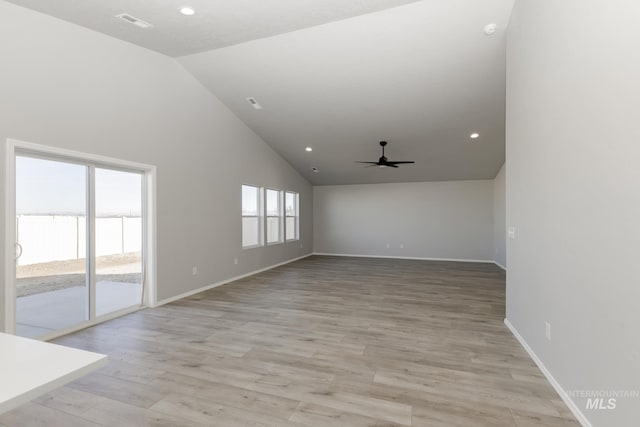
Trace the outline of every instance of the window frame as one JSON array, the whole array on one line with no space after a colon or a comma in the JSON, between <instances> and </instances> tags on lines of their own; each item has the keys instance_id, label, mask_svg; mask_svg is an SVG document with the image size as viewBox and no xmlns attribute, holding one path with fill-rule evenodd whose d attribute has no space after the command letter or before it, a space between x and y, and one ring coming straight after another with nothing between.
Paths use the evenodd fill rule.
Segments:
<instances>
[{"instance_id":1,"label":"window frame","mask_svg":"<svg viewBox=\"0 0 640 427\"><path fill-rule=\"evenodd\" d=\"M242 249L250 249L264 246L265 238L264 233L263 202L263 188L253 184L241 184L241 239ZM244 218L257 218L257 237L258 243L254 245L244 245ZM256 215L246 215L243 206L244 199L243 198L243 187L251 187L256 189L256 202L257 204Z\"/></svg>"},{"instance_id":2,"label":"window frame","mask_svg":"<svg viewBox=\"0 0 640 427\"><path fill-rule=\"evenodd\" d=\"M284 229L283 220L284 216L283 207L283 192L282 190L269 187L265 187L264 190L264 240L266 245L269 246L284 243L284 235L283 233ZM269 215L268 210L268 191L272 191L277 193L278 209L278 216ZM269 242L268 233L268 226L269 218L278 218L278 235L276 241Z\"/></svg>"},{"instance_id":3,"label":"window frame","mask_svg":"<svg viewBox=\"0 0 640 427\"><path fill-rule=\"evenodd\" d=\"M300 240L299 219L300 215L299 208L300 204L299 199L299 193L291 191L284 191L284 199L285 203L284 209L285 227L284 234L286 242L291 242L295 241ZM294 215L288 215L286 208L286 198L288 194L294 195ZM287 239L287 218L294 218L294 238Z\"/></svg>"}]
</instances>

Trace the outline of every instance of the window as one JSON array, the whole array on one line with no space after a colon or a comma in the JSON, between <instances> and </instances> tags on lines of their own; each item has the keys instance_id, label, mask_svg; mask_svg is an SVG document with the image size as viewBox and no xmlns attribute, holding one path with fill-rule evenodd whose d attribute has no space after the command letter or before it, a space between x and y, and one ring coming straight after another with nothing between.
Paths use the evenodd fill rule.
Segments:
<instances>
[{"instance_id":1,"label":"window","mask_svg":"<svg viewBox=\"0 0 640 427\"><path fill-rule=\"evenodd\" d=\"M242 187L242 238L243 248L260 246L262 243L261 206L261 193L259 188L254 186L244 185Z\"/></svg>"},{"instance_id":2,"label":"window","mask_svg":"<svg viewBox=\"0 0 640 427\"><path fill-rule=\"evenodd\" d=\"M285 240L299 240L299 194L291 192L285 192Z\"/></svg>"},{"instance_id":3,"label":"window","mask_svg":"<svg viewBox=\"0 0 640 427\"><path fill-rule=\"evenodd\" d=\"M300 236L299 227L299 193L246 185L242 185L242 242L243 248L250 248L264 245L265 243L270 245L290 241L299 240Z\"/></svg>"},{"instance_id":4,"label":"window","mask_svg":"<svg viewBox=\"0 0 640 427\"><path fill-rule=\"evenodd\" d=\"M282 242L282 209L281 196L282 192L277 190L266 189L266 238L267 244L277 243Z\"/></svg>"}]
</instances>

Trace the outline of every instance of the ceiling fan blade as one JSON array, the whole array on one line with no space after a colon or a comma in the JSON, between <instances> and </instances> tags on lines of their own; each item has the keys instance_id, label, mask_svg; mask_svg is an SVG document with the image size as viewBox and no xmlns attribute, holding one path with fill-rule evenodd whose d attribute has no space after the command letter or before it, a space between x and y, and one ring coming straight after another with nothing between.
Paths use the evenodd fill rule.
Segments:
<instances>
[{"instance_id":1,"label":"ceiling fan blade","mask_svg":"<svg viewBox=\"0 0 640 427\"><path fill-rule=\"evenodd\" d=\"M382 157L379 158L378 162L364 161L356 161L356 163L368 164L364 167L370 167L377 166L382 168L387 167L398 168L400 164L412 164L416 162L412 161L388 161L385 155L385 147L388 143L385 141L380 141L380 145L382 148Z\"/></svg>"}]
</instances>

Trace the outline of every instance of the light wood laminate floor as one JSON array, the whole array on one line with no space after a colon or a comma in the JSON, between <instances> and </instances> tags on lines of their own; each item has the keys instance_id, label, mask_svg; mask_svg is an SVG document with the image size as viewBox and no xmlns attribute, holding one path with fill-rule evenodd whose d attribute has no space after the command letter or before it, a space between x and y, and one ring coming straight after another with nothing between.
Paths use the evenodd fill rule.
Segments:
<instances>
[{"instance_id":1,"label":"light wood laminate floor","mask_svg":"<svg viewBox=\"0 0 640 427\"><path fill-rule=\"evenodd\" d=\"M147 309L56 340L60 344L109 354L109 366L0 417L0 425L7 426L248 426L376 426L578 426L577 422L503 323L505 290L504 272L492 264L459 263L313 256L155 309Z\"/></svg>"}]
</instances>

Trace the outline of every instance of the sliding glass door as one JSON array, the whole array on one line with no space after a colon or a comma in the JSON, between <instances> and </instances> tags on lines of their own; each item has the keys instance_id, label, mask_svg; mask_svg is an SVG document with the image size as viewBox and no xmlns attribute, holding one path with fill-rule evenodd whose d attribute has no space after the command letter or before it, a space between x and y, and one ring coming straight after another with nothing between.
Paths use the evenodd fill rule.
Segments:
<instances>
[{"instance_id":1,"label":"sliding glass door","mask_svg":"<svg viewBox=\"0 0 640 427\"><path fill-rule=\"evenodd\" d=\"M94 164L26 154L16 154L16 274L15 281L16 303L16 334L29 337L40 337L78 326L85 322L125 309L141 305L144 279L143 244L143 172L111 169Z\"/></svg>"},{"instance_id":2,"label":"sliding glass door","mask_svg":"<svg viewBox=\"0 0 640 427\"><path fill-rule=\"evenodd\" d=\"M96 315L100 316L141 303L143 266L142 261L142 174L99 168L95 168L95 188L96 292Z\"/></svg>"},{"instance_id":3,"label":"sliding glass door","mask_svg":"<svg viewBox=\"0 0 640 427\"><path fill-rule=\"evenodd\" d=\"M65 329L89 319L89 288L87 254L88 166L30 157L16 156L16 234L17 238L16 293L16 334L35 338L57 330Z\"/></svg>"}]
</instances>

